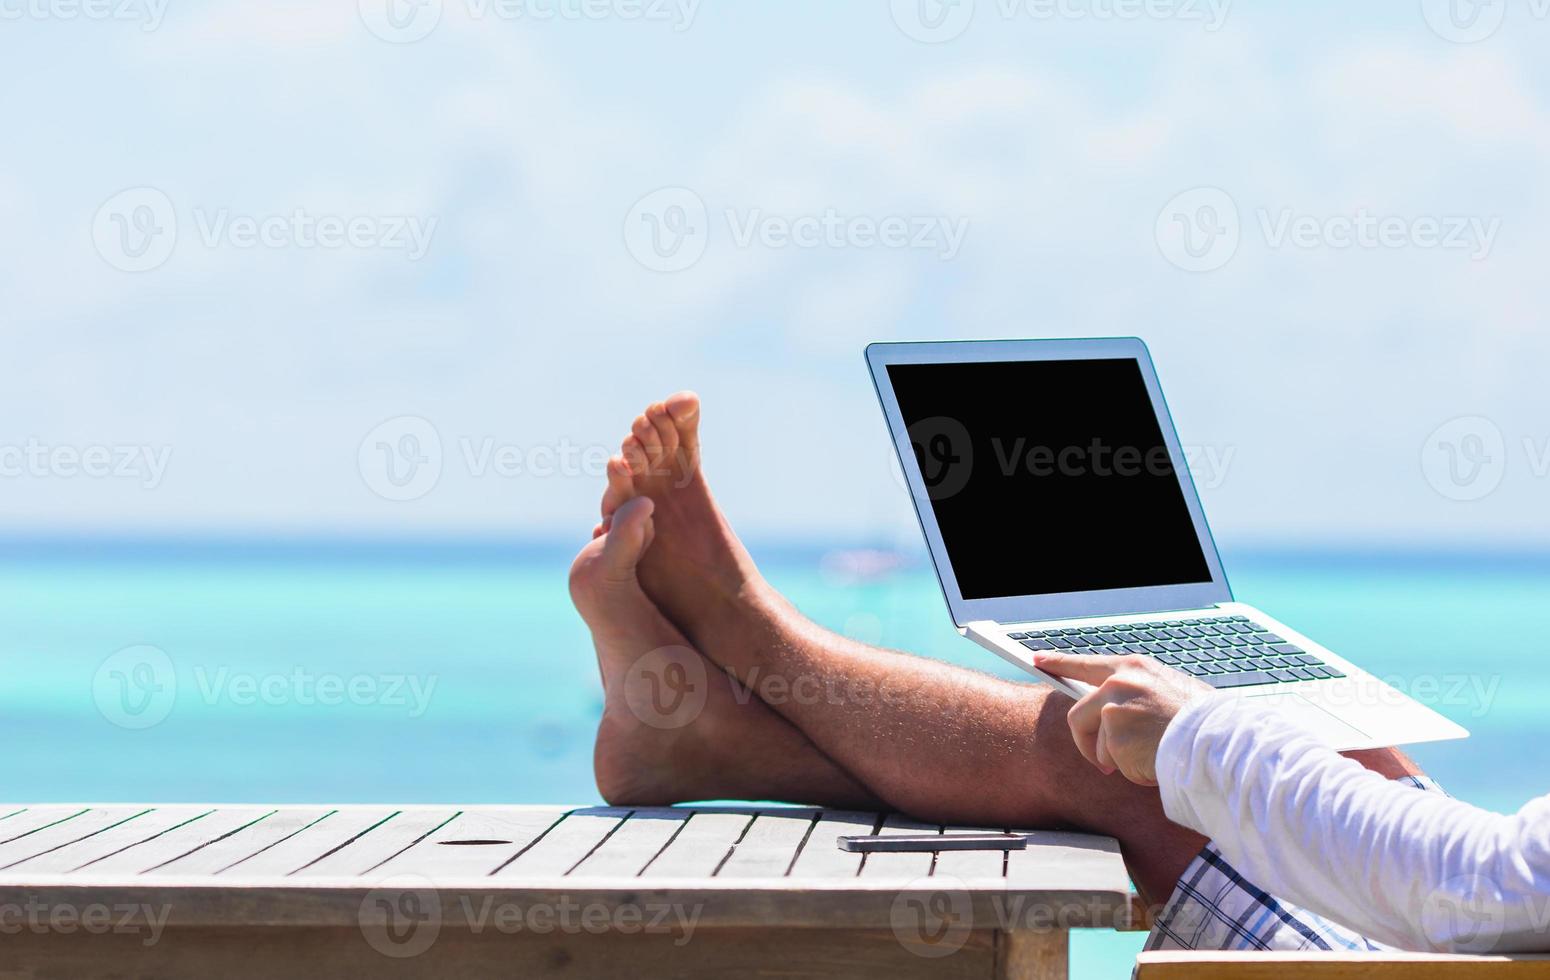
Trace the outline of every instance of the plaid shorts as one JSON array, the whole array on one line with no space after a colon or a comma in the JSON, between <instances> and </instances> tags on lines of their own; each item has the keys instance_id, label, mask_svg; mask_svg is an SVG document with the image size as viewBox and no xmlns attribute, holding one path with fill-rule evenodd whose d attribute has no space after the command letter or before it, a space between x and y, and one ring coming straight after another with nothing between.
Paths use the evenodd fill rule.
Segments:
<instances>
[{"instance_id":1,"label":"plaid shorts","mask_svg":"<svg viewBox=\"0 0 1550 980\"><path fill-rule=\"evenodd\" d=\"M1155 920L1145 950L1261 950L1300 951L1309 950L1376 951L1388 948L1310 911L1278 899L1256 886L1230 865L1213 844L1208 844L1187 868L1166 905ZM1442 792L1441 787L1425 776L1397 779L1421 790Z\"/></svg>"}]
</instances>

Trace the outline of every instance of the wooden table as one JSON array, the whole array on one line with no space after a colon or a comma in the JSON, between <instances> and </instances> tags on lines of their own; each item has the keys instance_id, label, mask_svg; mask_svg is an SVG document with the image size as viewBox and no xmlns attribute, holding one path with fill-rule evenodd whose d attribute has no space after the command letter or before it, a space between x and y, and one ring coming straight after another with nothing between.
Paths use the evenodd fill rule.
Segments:
<instances>
[{"instance_id":1,"label":"wooden table","mask_svg":"<svg viewBox=\"0 0 1550 980\"><path fill-rule=\"evenodd\" d=\"M1027 851L857 855L839 850L835 839L844 834L939 831L895 816L784 808L579 809L556 806L0 806L0 976L45 977L502 976L716 976L1063 977L1069 928L1127 928L1133 899L1116 843L1110 838L1037 831Z\"/></svg>"}]
</instances>

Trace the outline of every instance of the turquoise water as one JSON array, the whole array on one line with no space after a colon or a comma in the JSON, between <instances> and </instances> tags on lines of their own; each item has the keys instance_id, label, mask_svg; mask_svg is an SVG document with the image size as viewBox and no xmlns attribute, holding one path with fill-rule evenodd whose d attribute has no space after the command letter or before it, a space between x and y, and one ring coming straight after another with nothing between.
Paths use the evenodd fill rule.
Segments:
<instances>
[{"instance_id":1,"label":"turquoise water","mask_svg":"<svg viewBox=\"0 0 1550 980\"><path fill-rule=\"evenodd\" d=\"M0 549L0 655L6 668L0 699L8 749L0 760L0 799L13 801L424 802L591 802L597 798L590 774L591 733L601 706L591 646L564 593L568 548L507 544L473 547L275 544L58 546L33 542ZM1466 742L1416 747L1412 753L1456 795L1496 808L1514 808L1548 788L1537 748L1550 730L1542 609L1550 592L1550 558L1427 555L1229 554L1236 593L1384 676L1395 675L1474 733ZM953 633L930 570L917 564L883 580L858 585L824 573L819 554L785 550L760 553L767 575L813 618L853 636L1004 674L1009 670ZM1078 976L1123 976L1141 937L1085 934L1075 944ZM111 654L143 644L165 652L167 668L147 678L144 698L124 702Z\"/></svg>"}]
</instances>

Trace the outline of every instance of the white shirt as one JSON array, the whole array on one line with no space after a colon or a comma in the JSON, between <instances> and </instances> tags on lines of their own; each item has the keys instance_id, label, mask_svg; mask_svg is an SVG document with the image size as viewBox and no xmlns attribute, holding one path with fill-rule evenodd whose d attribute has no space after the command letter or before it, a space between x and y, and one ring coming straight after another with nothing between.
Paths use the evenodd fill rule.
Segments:
<instances>
[{"instance_id":1,"label":"white shirt","mask_svg":"<svg viewBox=\"0 0 1550 980\"><path fill-rule=\"evenodd\" d=\"M1413 950L1448 952L1550 952L1550 795L1533 800L1512 817L1491 813L1436 793L1389 781L1328 748L1278 714L1254 704L1252 699L1217 696L1192 703L1171 722L1158 749L1157 776L1167 817L1210 837L1238 871L1265 891L1344 924L1381 943Z\"/></svg>"}]
</instances>

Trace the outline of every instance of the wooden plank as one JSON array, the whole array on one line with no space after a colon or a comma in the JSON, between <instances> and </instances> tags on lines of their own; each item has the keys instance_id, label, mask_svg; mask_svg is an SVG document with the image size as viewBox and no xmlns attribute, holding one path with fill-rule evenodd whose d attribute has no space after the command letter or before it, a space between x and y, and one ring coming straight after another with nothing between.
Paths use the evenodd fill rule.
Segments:
<instances>
[{"instance_id":1,"label":"wooden plank","mask_svg":"<svg viewBox=\"0 0 1550 980\"><path fill-rule=\"evenodd\" d=\"M681 831L663 851L642 870L641 878L655 878L711 877L754 821L755 812L722 812L701 810L694 812Z\"/></svg>"},{"instance_id":2,"label":"wooden plank","mask_svg":"<svg viewBox=\"0 0 1550 980\"><path fill-rule=\"evenodd\" d=\"M374 870L448 823L457 815L454 809L408 809L358 841L294 872L296 877L357 876Z\"/></svg>"},{"instance_id":3,"label":"wooden plank","mask_svg":"<svg viewBox=\"0 0 1550 980\"><path fill-rule=\"evenodd\" d=\"M9 812L4 812L6 807L0 806L0 823L14 816L17 816L27 811L25 807L12 810Z\"/></svg>"},{"instance_id":4,"label":"wooden plank","mask_svg":"<svg viewBox=\"0 0 1550 980\"><path fill-rule=\"evenodd\" d=\"M1004 881L1005 866L1008 852L983 850L973 851L939 851L931 871L932 876L951 877L969 887L997 887ZM945 829L943 833L1003 833L1004 828L970 828L953 826Z\"/></svg>"},{"instance_id":5,"label":"wooden plank","mask_svg":"<svg viewBox=\"0 0 1550 980\"><path fill-rule=\"evenodd\" d=\"M778 878L786 875L815 825L820 811L792 809L778 809L760 812L752 825L717 874L719 878Z\"/></svg>"},{"instance_id":6,"label":"wooden plank","mask_svg":"<svg viewBox=\"0 0 1550 980\"><path fill-rule=\"evenodd\" d=\"M860 873L862 879L887 879L905 882L930 875L933 862L933 854L929 852L873 852L865 854ZM938 825L924 823L896 814L891 814L877 833L885 835L940 833L942 828Z\"/></svg>"},{"instance_id":7,"label":"wooden plank","mask_svg":"<svg viewBox=\"0 0 1550 980\"><path fill-rule=\"evenodd\" d=\"M271 980L275 977L364 977L398 980L451 976L461 980L503 980L562 976L576 980L615 980L622 977L672 977L676 980L722 980L729 977L778 977L782 980L831 980L836 977L884 977L888 980L985 980L992 975L996 939L988 932L976 932L955 955L936 959L918 957L901 946L890 930L744 928L740 929L695 929L687 939L681 930L626 934L616 930L575 935L560 931L507 933L490 927L478 933L442 927L424 953L404 958L388 957L364 940L359 926L334 929L168 929L149 947L145 933L36 935L28 931L5 937L5 969L23 977L67 977L73 980L121 980L128 976L175 980Z\"/></svg>"},{"instance_id":8,"label":"wooden plank","mask_svg":"<svg viewBox=\"0 0 1550 980\"><path fill-rule=\"evenodd\" d=\"M488 876L541 837L564 818L568 807L513 809L509 811L465 811L425 839L374 870L371 876L416 875L434 880L446 878Z\"/></svg>"},{"instance_id":9,"label":"wooden plank","mask_svg":"<svg viewBox=\"0 0 1550 980\"><path fill-rule=\"evenodd\" d=\"M104 873L101 864L116 855L125 854L180 826L196 822L214 811L208 808L182 806L158 808L140 818L126 822L68 846L11 865L10 869L20 869L30 874L62 874L88 866L94 874Z\"/></svg>"},{"instance_id":10,"label":"wooden plank","mask_svg":"<svg viewBox=\"0 0 1550 980\"><path fill-rule=\"evenodd\" d=\"M271 812L270 807L219 808L198 820L172 829L150 841L107 857L76 872L85 877L143 873L191 851Z\"/></svg>"},{"instance_id":11,"label":"wooden plank","mask_svg":"<svg viewBox=\"0 0 1550 980\"><path fill-rule=\"evenodd\" d=\"M636 809L601 845L570 872L571 877L627 878L638 876L686 826L693 810L670 808Z\"/></svg>"},{"instance_id":12,"label":"wooden plank","mask_svg":"<svg viewBox=\"0 0 1550 980\"><path fill-rule=\"evenodd\" d=\"M0 845L0 871L44 853L63 848L127 821L136 819L150 812L150 808L114 806L88 810L74 817L43 828L35 832Z\"/></svg>"},{"instance_id":13,"label":"wooden plank","mask_svg":"<svg viewBox=\"0 0 1550 980\"><path fill-rule=\"evenodd\" d=\"M333 811L322 807L316 808L278 810L257 808L253 811L241 810L243 814L252 813L252 818L222 831L206 840L192 843L183 852L175 854L143 872L152 875L176 875L185 876L215 874L238 861L243 860L293 834ZM213 826L221 826L227 814L234 811L220 811L211 821L222 821Z\"/></svg>"},{"instance_id":14,"label":"wooden plank","mask_svg":"<svg viewBox=\"0 0 1550 980\"><path fill-rule=\"evenodd\" d=\"M1073 833L1017 829L1012 832L1028 834L1030 838L1027 850L1008 852L1006 866L1006 885L1009 889L1032 890L1053 890L1058 889L1103 891L1130 890L1130 882L1117 842L1113 838Z\"/></svg>"},{"instance_id":15,"label":"wooden plank","mask_svg":"<svg viewBox=\"0 0 1550 980\"><path fill-rule=\"evenodd\" d=\"M72 819L86 813L88 808L80 806L57 806L28 808L12 815L14 821L6 823L0 830L0 845L6 844L62 821Z\"/></svg>"},{"instance_id":16,"label":"wooden plank","mask_svg":"<svg viewBox=\"0 0 1550 980\"><path fill-rule=\"evenodd\" d=\"M847 811L825 811L803 844L791 869L790 876L794 878L822 879L831 878L856 878L860 872L863 854L839 850L838 837L873 834L879 823L879 817L875 814Z\"/></svg>"},{"instance_id":17,"label":"wooden plank","mask_svg":"<svg viewBox=\"0 0 1550 980\"><path fill-rule=\"evenodd\" d=\"M222 877L245 879L288 875L340 848L350 846L392 818L398 811L385 807L369 807L357 809L340 810L300 832L222 871Z\"/></svg>"},{"instance_id":18,"label":"wooden plank","mask_svg":"<svg viewBox=\"0 0 1550 980\"><path fill-rule=\"evenodd\" d=\"M1142 952L1138 958L1136 980L1328 980L1511 980L1550 979L1550 957L1542 955L1478 956L1391 952L1230 952Z\"/></svg>"},{"instance_id":19,"label":"wooden plank","mask_svg":"<svg viewBox=\"0 0 1550 980\"><path fill-rule=\"evenodd\" d=\"M568 815L535 844L496 872L496 877L556 877L566 875L602 844L606 838L620 826L631 811L627 808L600 807L574 811Z\"/></svg>"}]
</instances>

